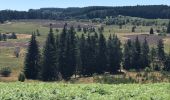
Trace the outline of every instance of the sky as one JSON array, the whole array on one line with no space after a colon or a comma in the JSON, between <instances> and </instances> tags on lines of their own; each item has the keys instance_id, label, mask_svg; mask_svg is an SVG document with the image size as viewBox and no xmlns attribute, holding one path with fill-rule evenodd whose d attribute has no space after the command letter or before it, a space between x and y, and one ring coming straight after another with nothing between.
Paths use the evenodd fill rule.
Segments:
<instances>
[{"instance_id":1,"label":"sky","mask_svg":"<svg viewBox=\"0 0 170 100\"><path fill-rule=\"evenodd\" d=\"M19 10L21 11L31 9L36 9L46 7L54 7L61 8L74 7L78 7L95 6L125 6L142 5L159 5L161 4L166 5L170 5L170 0L0 0L0 10L10 9L11 10Z\"/></svg>"}]
</instances>

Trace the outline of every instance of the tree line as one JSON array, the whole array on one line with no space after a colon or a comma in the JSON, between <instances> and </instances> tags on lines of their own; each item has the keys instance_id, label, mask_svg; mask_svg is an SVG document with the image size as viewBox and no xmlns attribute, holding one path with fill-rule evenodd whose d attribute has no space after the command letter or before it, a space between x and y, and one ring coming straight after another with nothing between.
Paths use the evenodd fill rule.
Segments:
<instances>
[{"instance_id":1,"label":"tree line","mask_svg":"<svg viewBox=\"0 0 170 100\"><path fill-rule=\"evenodd\" d=\"M112 16L112 17L120 15L127 16L137 17L154 19L157 18L169 19L170 17L170 7L166 5L140 5L142 6L136 5L138 6L130 6L114 7L96 6L87 7L79 8L78 7L72 8L47 8L35 9L31 9L28 11L22 11L4 10L0 11L0 21L1 23L7 20L11 20L26 19L61 19L85 19L102 18L106 18L106 16Z\"/></svg>"},{"instance_id":2,"label":"tree line","mask_svg":"<svg viewBox=\"0 0 170 100\"><path fill-rule=\"evenodd\" d=\"M102 31L96 32L86 33L82 33L80 37L76 32L74 27L68 28L66 23L61 33L55 36L51 27L48 35L46 41L45 45L43 49L43 53L40 53L40 49L36 40L36 35L32 34L25 60L24 72L27 79L40 79L44 81L54 81L62 79L67 80L74 76L80 76L84 77L91 76L94 74L102 74L108 72L111 74L115 74L121 72L121 70L134 70L139 71L144 69L148 67L154 70L161 70L170 71L170 53L169 55L164 52L164 45L162 40L158 41L157 47L150 48L146 39L142 44L136 36L136 41L128 40L123 46L119 38L115 35L111 35L106 39Z\"/></svg>"}]
</instances>

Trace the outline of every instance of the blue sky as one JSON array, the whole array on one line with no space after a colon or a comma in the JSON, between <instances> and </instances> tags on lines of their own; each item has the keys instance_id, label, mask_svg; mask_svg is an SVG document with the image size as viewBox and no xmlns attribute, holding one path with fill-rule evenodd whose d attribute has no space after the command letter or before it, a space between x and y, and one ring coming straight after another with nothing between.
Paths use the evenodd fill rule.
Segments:
<instances>
[{"instance_id":1,"label":"blue sky","mask_svg":"<svg viewBox=\"0 0 170 100\"><path fill-rule=\"evenodd\" d=\"M94 6L118 6L135 5L158 5L162 4L166 5L170 5L170 0L0 0L0 10L6 9L19 10L27 10L31 8L36 9L36 8L49 7L58 7L62 8L71 7L77 7Z\"/></svg>"}]
</instances>

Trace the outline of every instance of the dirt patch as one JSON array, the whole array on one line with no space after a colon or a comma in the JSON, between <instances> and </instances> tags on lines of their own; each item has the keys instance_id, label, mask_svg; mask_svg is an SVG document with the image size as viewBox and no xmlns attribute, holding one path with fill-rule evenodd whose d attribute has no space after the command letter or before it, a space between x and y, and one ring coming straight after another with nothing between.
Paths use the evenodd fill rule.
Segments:
<instances>
[{"instance_id":1,"label":"dirt patch","mask_svg":"<svg viewBox=\"0 0 170 100\"><path fill-rule=\"evenodd\" d=\"M27 42L13 42L3 41L1 42L0 43L0 47L27 47L29 43Z\"/></svg>"},{"instance_id":2,"label":"dirt patch","mask_svg":"<svg viewBox=\"0 0 170 100\"><path fill-rule=\"evenodd\" d=\"M31 35L27 34L17 34L17 38L20 39L32 38L31 37Z\"/></svg>"}]
</instances>

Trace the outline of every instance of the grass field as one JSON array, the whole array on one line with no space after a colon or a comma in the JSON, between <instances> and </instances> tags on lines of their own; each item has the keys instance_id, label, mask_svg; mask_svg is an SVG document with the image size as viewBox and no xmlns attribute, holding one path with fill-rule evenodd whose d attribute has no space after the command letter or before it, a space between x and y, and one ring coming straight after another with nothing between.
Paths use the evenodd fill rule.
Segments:
<instances>
[{"instance_id":1,"label":"grass field","mask_svg":"<svg viewBox=\"0 0 170 100\"><path fill-rule=\"evenodd\" d=\"M9 79L11 81L16 81L17 79L18 73L22 70L24 61L24 56L26 52L26 47L21 45L28 44L29 40L30 40L29 36L30 34L38 29L40 32L41 36L36 38L41 46L42 47L45 41L47 35L49 31L48 25L51 23L55 24L54 33L57 34L55 31L55 28L59 28L59 29L61 33L61 26L62 26L64 22L59 21L41 20L20 20L18 21L14 21L8 22L4 24L0 24L0 33L12 32L16 32L21 37L16 40L9 40L6 42L0 42L0 69L2 67L8 67L12 68L12 74L10 78ZM111 26L104 26L104 33L105 37L107 37L111 34L115 34L119 37L123 44L127 39L127 35L132 35L149 34L149 31L151 27L155 28L156 30L156 26L138 26L136 29L136 32L132 33L131 30L133 26L131 25L127 25L125 26L123 25L122 29L119 29L119 26L113 25L109 25ZM21 56L18 58L17 59L14 55L14 50L17 45L21 46ZM169 52L170 50L170 43L169 45L170 38L165 37L167 38L163 39L165 40L165 48L166 52ZM86 23L82 22L71 21L70 23L73 23L74 25L78 25L80 22L82 25L86 25L88 24L93 25L93 24L85 22ZM5 78L5 80L0 77L0 81L8 81L8 79L9 78ZM94 26L99 26L101 25L99 24L94 24ZM77 34L81 35L81 32L77 32ZM165 20L158 20L161 22ZM2 45L4 45L5 43L5 46L1 46ZM97 27L96 28L97 31ZM25 33L25 37L24 35Z\"/></svg>"},{"instance_id":2,"label":"grass field","mask_svg":"<svg viewBox=\"0 0 170 100\"><path fill-rule=\"evenodd\" d=\"M0 100L169 100L170 98L170 94L169 96L170 90L170 83L152 84L142 84L144 85L138 84L124 84L116 85L96 84L72 84L54 83L0 83Z\"/></svg>"}]
</instances>

